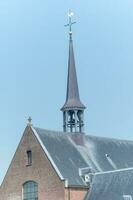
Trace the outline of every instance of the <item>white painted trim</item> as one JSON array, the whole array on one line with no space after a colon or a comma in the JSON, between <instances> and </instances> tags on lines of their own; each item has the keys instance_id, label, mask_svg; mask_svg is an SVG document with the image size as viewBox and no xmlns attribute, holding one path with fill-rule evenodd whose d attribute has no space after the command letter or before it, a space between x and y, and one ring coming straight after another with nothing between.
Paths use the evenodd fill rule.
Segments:
<instances>
[{"instance_id":1,"label":"white painted trim","mask_svg":"<svg viewBox=\"0 0 133 200\"><path fill-rule=\"evenodd\" d=\"M123 199L126 200L132 200L132 196L130 195L123 195Z\"/></svg>"},{"instance_id":2,"label":"white painted trim","mask_svg":"<svg viewBox=\"0 0 133 200\"><path fill-rule=\"evenodd\" d=\"M68 185L68 179L66 179L65 182L65 188L68 188L69 183Z\"/></svg>"},{"instance_id":3,"label":"white painted trim","mask_svg":"<svg viewBox=\"0 0 133 200\"><path fill-rule=\"evenodd\" d=\"M41 140L38 134L34 128L32 126L31 128L33 132L40 144L47 156L53 167L60 178L62 180L66 180L64 178L57 167L52 158L48 151Z\"/></svg>"},{"instance_id":4,"label":"white painted trim","mask_svg":"<svg viewBox=\"0 0 133 200\"><path fill-rule=\"evenodd\" d=\"M129 167L131 168L125 168L114 170L101 172L95 172L95 175L100 174L105 174L119 172L128 171L132 170L133 172L133 167Z\"/></svg>"}]
</instances>

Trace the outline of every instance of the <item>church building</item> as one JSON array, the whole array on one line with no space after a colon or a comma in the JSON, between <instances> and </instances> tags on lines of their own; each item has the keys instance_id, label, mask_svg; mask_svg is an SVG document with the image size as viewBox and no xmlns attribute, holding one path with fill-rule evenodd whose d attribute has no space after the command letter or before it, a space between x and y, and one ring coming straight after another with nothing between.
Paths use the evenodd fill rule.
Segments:
<instances>
[{"instance_id":1,"label":"church building","mask_svg":"<svg viewBox=\"0 0 133 200\"><path fill-rule=\"evenodd\" d=\"M69 45L68 70L66 101L61 109L63 116L63 131L52 131L33 126L30 117L20 142L9 167L0 188L0 200L133 200L133 141L129 141L102 137L93 136L85 132L84 127L84 117L85 105L81 102L79 93L75 62L73 44L73 40L71 27L74 22L70 21L72 16L70 12L69 17Z\"/></svg>"}]
</instances>

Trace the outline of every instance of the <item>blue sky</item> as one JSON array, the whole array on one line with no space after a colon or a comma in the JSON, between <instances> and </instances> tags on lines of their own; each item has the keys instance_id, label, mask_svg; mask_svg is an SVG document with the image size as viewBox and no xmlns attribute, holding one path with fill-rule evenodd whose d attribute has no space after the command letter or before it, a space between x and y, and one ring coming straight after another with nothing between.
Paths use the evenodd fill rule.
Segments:
<instances>
[{"instance_id":1,"label":"blue sky","mask_svg":"<svg viewBox=\"0 0 133 200\"><path fill-rule=\"evenodd\" d=\"M0 174L0 183L3 178L20 139L27 122L29 114L33 119L33 125L47 129L58 130L62 130L62 114L60 110L65 101L67 73L68 45L68 29L63 26L67 23L67 10L72 9L75 14L74 18L77 22L73 27L74 47L77 71L81 100L87 107L85 114L85 129L88 134L94 135L127 139L133 139L133 0L76 0L69 0L65 1L59 0L54 1L32 0L0 0L0 91L1 95L0 104L0 134L1 138L0 143L0 163L1 167Z\"/></svg>"}]
</instances>

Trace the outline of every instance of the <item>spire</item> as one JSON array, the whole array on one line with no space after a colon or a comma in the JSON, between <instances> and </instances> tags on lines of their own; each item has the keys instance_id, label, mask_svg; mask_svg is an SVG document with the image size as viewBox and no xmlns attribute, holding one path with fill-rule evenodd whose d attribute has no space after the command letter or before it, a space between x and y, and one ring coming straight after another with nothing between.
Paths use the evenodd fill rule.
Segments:
<instances>
[{"instance_id":1,"label":"spire","mask_svg":"<svg viewBox=\"0 0 133 200\"><path fill-rule=\"evenodd\" d=\"M75 119L73 119L77 124L74 123L70 125L71 127L70 129L71 133L73 131L73 127L75 127L75 132L77 131L77 127L80 127L79 131L80 130L81 132L81 127L83 126L83 122L81 126L81 122L79 118L81 117L81 113L84 111L85 107L80 100L78 85L76 70L75 63L74 52L73 48L72 31L72 25L77 22L72 22L72 18L73 14L70 10L68 15L69 17L69 23L65 26L69 26L69 50L68 67L68 71L67 84L67 88L66 101L64 105L61 110L65 113L66 110L68 115L71 113L71 115L70 117L72 121L73 116L77 118ZM67 127L63 130L66 131L66 128L69 127L69 124L63 126ZM64 123L67 123L66 118L64 115ZM76 116L77 114L78 112L78 116ZM80 125L78 124L79 122L80 124ZM75 121L76 120L78 121Z\"/></svg>"},{"instance_id":2,"label":"spire","mask_svg":"<svg viewBox=\"0 0 133 200\"><path fill-rule=\"evenodd\" d=\"M63 110L67 108L76 108L85 109L85 106L81 103L79 95L78 83L77 78L75 63L74 52L73 48L72 31L72 25L76 23L77 22L72 22L72 18L73 14L69 9L68 18L69 16L69 23L66 25L64 26L69 26L69 52L68 67L68 71L67 84L67 88L66 101L64 105L61 110Z\"/></svg>"}]
</instances>

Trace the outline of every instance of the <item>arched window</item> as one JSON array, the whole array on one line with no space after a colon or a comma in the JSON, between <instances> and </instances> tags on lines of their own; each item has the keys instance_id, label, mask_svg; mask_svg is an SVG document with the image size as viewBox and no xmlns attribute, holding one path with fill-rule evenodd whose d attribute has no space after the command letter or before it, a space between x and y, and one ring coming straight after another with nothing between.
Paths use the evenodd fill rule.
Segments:
<instances>
[{"instance_id":1,"label":"arched window","mask_svg":"<svg viewBox=\"0 0 133 200\"><path fill-rule=\"evenodd\" d=\"M32 181L27 181L29 182L24 183L23 188L23 200L38 200L38 184L36 182Z\"/></svg>"}]
</instances>

